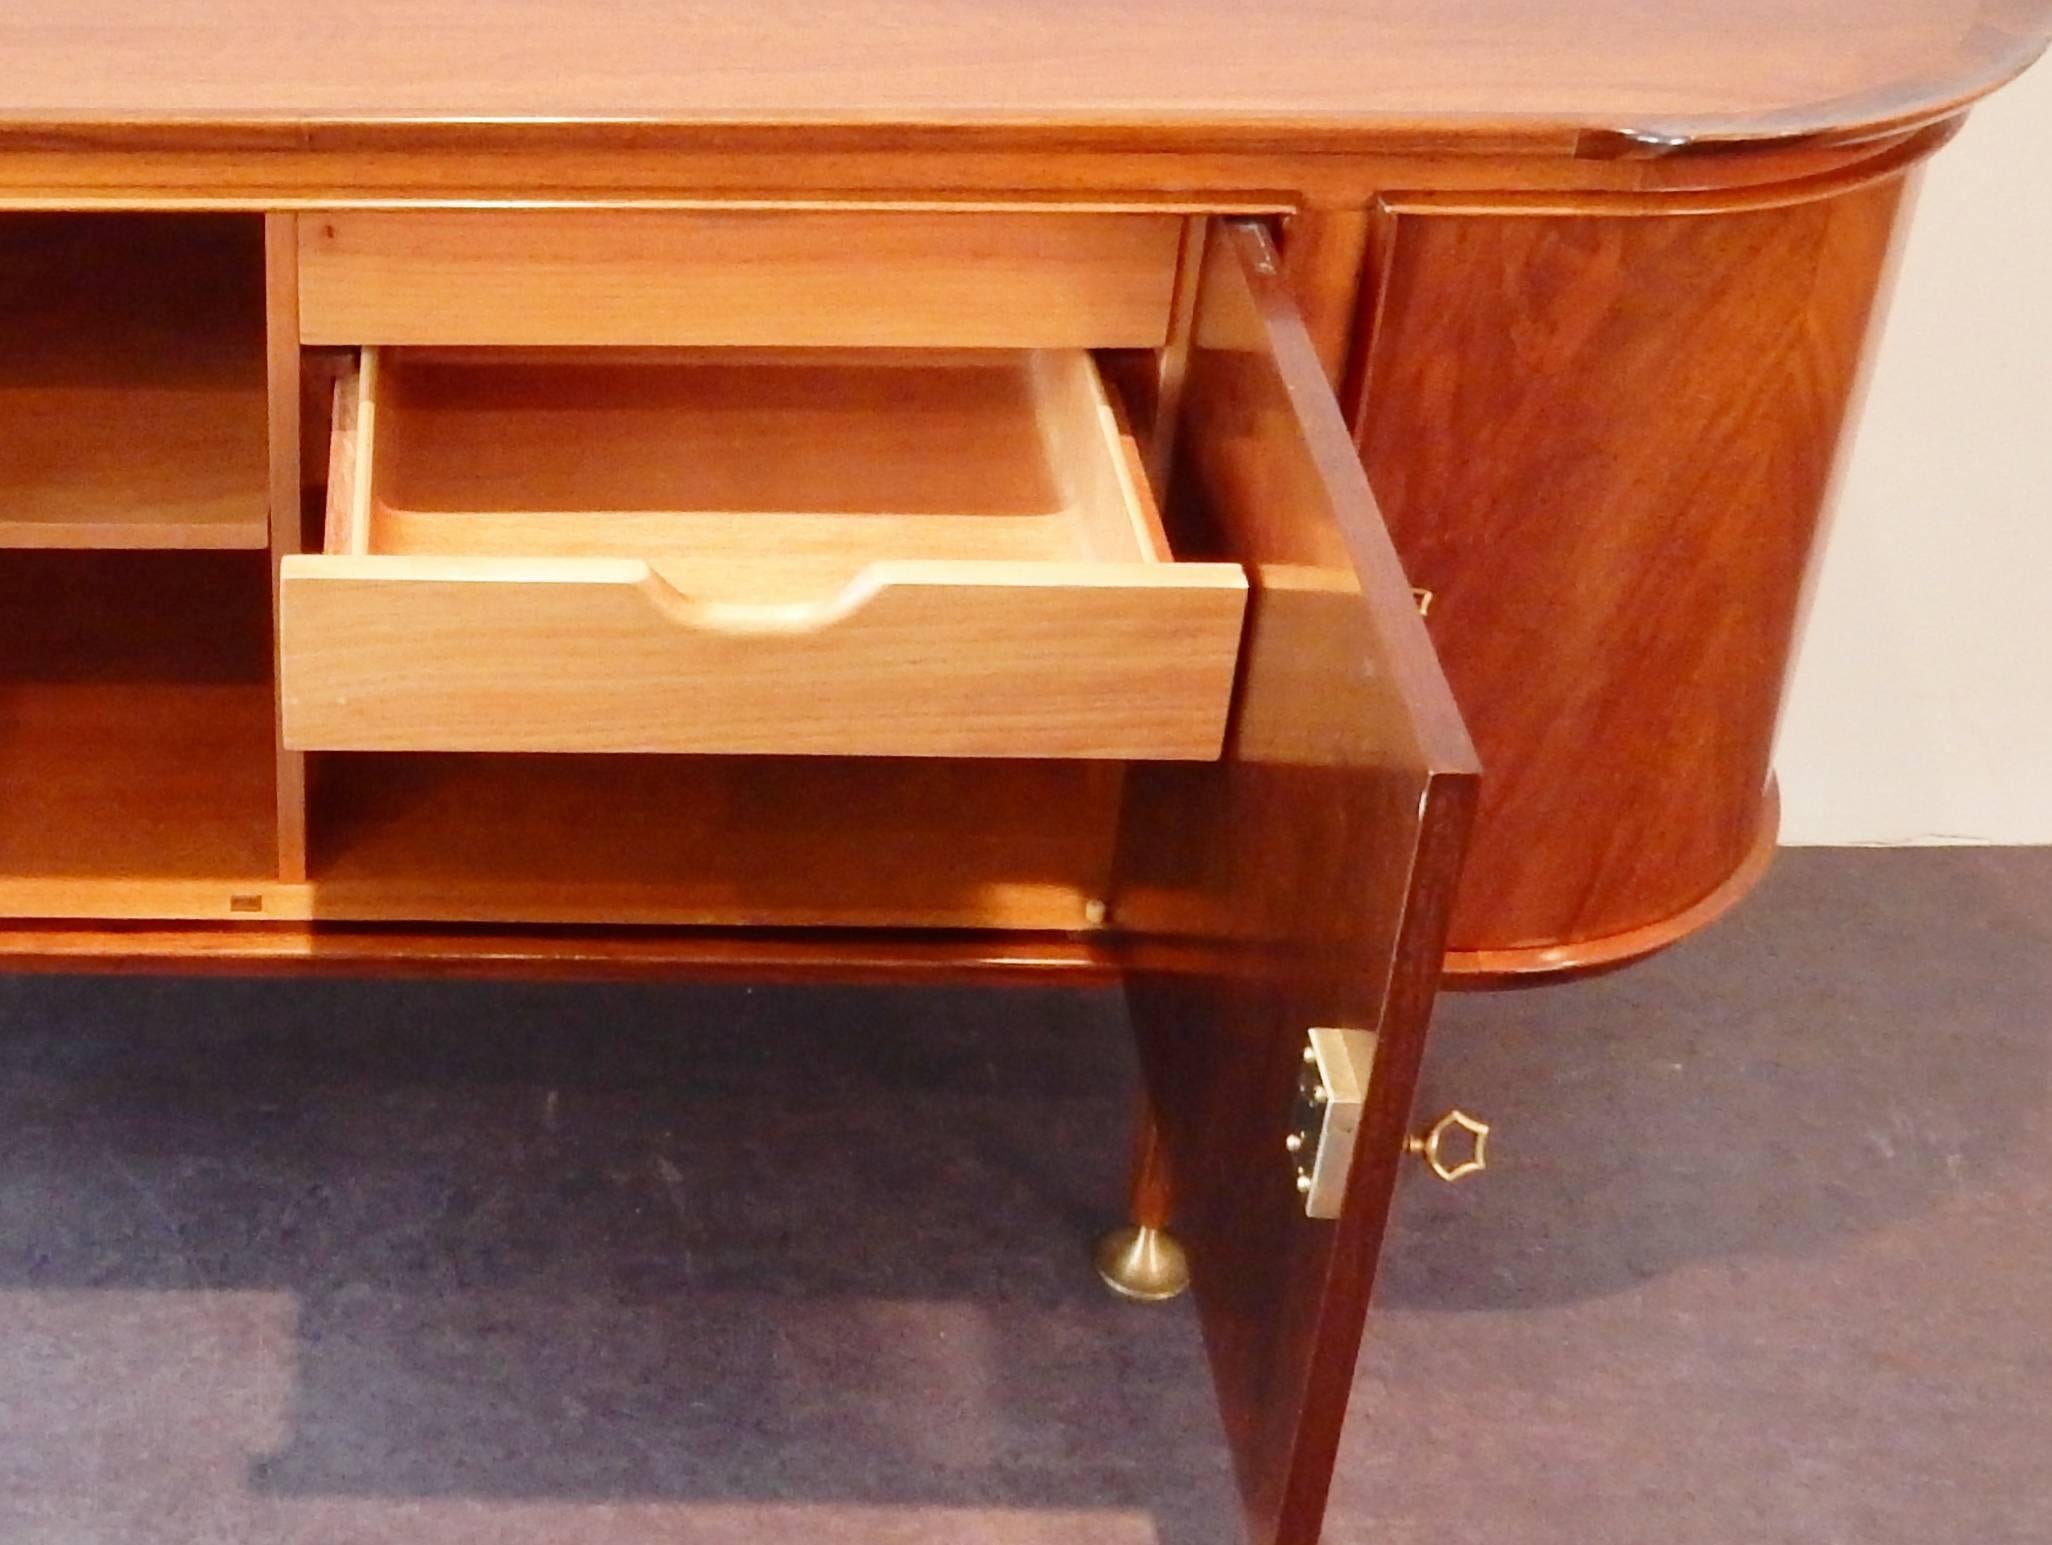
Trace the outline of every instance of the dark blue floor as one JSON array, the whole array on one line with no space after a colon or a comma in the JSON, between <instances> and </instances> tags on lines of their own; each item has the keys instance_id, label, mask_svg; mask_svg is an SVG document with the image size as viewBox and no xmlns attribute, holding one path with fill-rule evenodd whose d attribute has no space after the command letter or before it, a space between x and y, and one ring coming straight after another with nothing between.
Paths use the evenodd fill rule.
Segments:
<instances>
[{"instance_id":1,"label":"dark blue floor","mask_svg":"<svg viewBox=\"0 0 2052 1545\"><path fill-rule=\"evenodd\" d=\"M1111 995L0 979L0 1545L773 1540L1208 1545L1236 1538L1220 1436L1189 1311L1110 1303L1089 1273L1087 1243L1118 1202L1133 1070ZM1462 1190L1406 1183L1345 1447L1329 1537L1342 1542L2025 1542L2052 1536L2052 851L1788 853L1757 898L1710 934L1641 968L1579 987L1448 1000L1426 1076L1431 1107L1461 1102L1496 1122L1495 1171Z\"/></svg>"}]
</instances>

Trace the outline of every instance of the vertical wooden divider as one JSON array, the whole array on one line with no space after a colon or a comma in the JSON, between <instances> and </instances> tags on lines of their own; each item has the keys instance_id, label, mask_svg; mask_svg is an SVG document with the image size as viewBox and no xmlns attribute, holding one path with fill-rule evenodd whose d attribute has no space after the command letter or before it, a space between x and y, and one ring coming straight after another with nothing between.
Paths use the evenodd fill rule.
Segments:
<instances>
[{"instance_id":1,"label":"vertical wooden divider","mask_svg":"<svg viewBox=\"0 0 2052 1545\"><path fill-rule=\"evenodd\" d=\"M269 536L273 623L274 723L282 735L281 675L276 648L280 566L283 557L301 550L304 542L301 469L301 362L297 270L297 216L276 212L265 214L265 250L269 449ZM296 882L307 879L307 812L305 755L287 750L279 738L276 748L277 871L281 881Z\"/></svg>"},{"instance_id":2,"label":"vertical wooden divider","mask_svg":"<svg viewBox=\"0 0 2052 1545\"><path fill-rule=\"evenodd\" d=\"M1169 502L1169 481L1174 462L1175 437L1189 360L1198 291L1209 221L1205 216L1190 216L1183 222L1167 337L1159 353L1156 374L1155 409L1145 456L1146 470L1158 504L1165 505Z\"/></svg>"},{"instance_id":3,"label":"vertical wooden divider","mask_svg":"<svg viewBox=\"0 0 2052 1545\"><path fill-rule=\"evenodd\" d=\"M1337 389L1345 377L1349 355L1354 340L1364 264L1370 246L1371 216L1367 209L1303 210L1289 218L1282 241L1282 273L1329 382Z\"/></svg>"}]
</instances>

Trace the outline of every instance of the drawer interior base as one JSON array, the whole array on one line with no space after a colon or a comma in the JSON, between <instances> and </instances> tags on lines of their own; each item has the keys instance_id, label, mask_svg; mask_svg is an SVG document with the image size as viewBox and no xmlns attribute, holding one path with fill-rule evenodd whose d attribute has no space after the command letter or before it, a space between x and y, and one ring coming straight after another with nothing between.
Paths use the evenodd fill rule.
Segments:
<instances>
[{"instance_id":1,"label":"drawer interior base","mask_svg":"<svg viewBox=\"0 0 2052 1545\"><path fill-rule=\"evenodd\" d=\"M1158 518L1131 456L1088 355L1078 351L634 351L366 351L358 423L345 441L355 457L374 439L375 453L329 541L329 552L418 556L629 557L658 561L694 594L713 599L787 601L838 586L877 561L1141 562L1168 557Z\"/></svg>"}]
</instances>

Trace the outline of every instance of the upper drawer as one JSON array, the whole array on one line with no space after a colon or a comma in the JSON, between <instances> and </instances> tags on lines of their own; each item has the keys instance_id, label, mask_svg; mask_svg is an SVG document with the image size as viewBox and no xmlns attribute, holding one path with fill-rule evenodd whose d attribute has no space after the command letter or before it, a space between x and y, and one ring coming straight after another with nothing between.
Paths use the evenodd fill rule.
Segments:
<instances>
[{"instance_id":1,"label":"upper drawer","mask_svg":"<svg viewBox=\"0 0 2052 1545\"><path fill-rule=\"evenodd\" d=\"M1202 759L1216 757L1224 732L1246 598L1236 564L1177 561L1092 357L1083 351L370 350L341 390L332 455L326 552L285 558L279 612L284 742L298 749Z\"/></svg>"},{"instance_id":2,"label":"upper drawer","mask_svg":"<svg viewBox=\"0 0 2052 1545\"><path fill-rule=\"evenodd\" d=\"M299 218L301 337L306 344L1156 348L1166 336L1182 221L1173 215L1054 212L431 210L318 212Z\"/></svg>"}]
</instances>

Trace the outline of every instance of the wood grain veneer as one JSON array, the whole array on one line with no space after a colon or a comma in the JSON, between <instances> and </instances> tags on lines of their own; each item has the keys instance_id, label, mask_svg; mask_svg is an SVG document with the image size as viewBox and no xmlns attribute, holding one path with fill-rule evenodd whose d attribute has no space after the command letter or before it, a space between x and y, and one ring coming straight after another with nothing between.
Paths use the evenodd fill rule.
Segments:
<instances>
[{"instance_id":1,"label":"wood grain veneer","mask_svg":"<svg viewBox=\"0 0 2052 1545\"><path fill-rule=\"evenodd\" d=\"M1274 252L1258 229L1233 226L1208 245L1185 395L1178 516L1248 565L1253 584L1241 696L1223 760L1132 771L1111 914L1130 967L1129 998L1159 1136L1141 1135L1138 1198L1143 1219L1167 1209L1190 1254L1191 1281L1255 1545L1305 1545L1317 1537L1442 956L1446 920L1475 793L1475 758L1325 381L1324 366L1287 297ZM1307 1029L1337 1025L1380 1032L1372 1089L1341 1220L1306 1219L1283 1144Z\"/></svg>"},{"instance_id":2,"label":"wood grain veneer","mask_svg":"<svg viewBox=\"0 0 2052 1545\"><path fill-rule=\"evenodd\" d=\"M1770 779L1753 845L1739 865L1722 883L1686 909L1631 929L1597 938L1497 949L1449 950L1446 959L1447 985L1468 989L1507 989L1606 975L1666 948L1711 925L1746 898L1771 868L1777 853L1780 811L1778 784Z\"/></svg>"},{"instance_id":3,"label":"wood grain veneer","mask_svg":"<svg viewBox=\"0 0 2052 1545\"><path fill-rule=\"evenodd\" d=\"M1355 413L1362 453L1413 581L1435 593L1430 630L1490 772L1452 935L1455 966L1499 977L1514 968L1503 952L1525 950L1554 970L1616 959L1607 941L1631 934L1647 950L1676 936L1662 927L1722 888L1760 846L1772 740L1807 579L1903 195L1903 165L1872 182L1826 183L1775 207L1668 215L1650 200L1562 212L1542 201L1391 204L1385 211Z\"/></svg>"},{"instance_id":4,"label":"wood grain veneer","mask_svg":"<svg viewBox=\"0 0 2052 1545\"><path fill-rule=\"evenodd\" d=\"M2020 69L2043 45L2049 14L2041 0L1727 0L1715 5L1636 0L1468 0L1464 4L1274 0L1254 23L1236 0L1145 0L1108 10L1052 0L844 0L829 7L783 0L678 7L669 0L617 0L599 12L578 0L533 0L508 27L502 8L474 0L359 0L343 19L311 0L77 0L10 17L0 35L0 132L39 146L74 138L140 148L173 126L187 137L256 151L290 145L434 140L445 127L476 147L558 137L580 124L608 143L661 148L718 137L731 149L762 139L847 151L877 143L961 147L995 139L1039 147L1302 144L1358 152L1381 146L1507 146L1558 154L1650 154L1708 140L1835 135L1855 138L1946 115Z\"/></svg>"}]
</instances>

